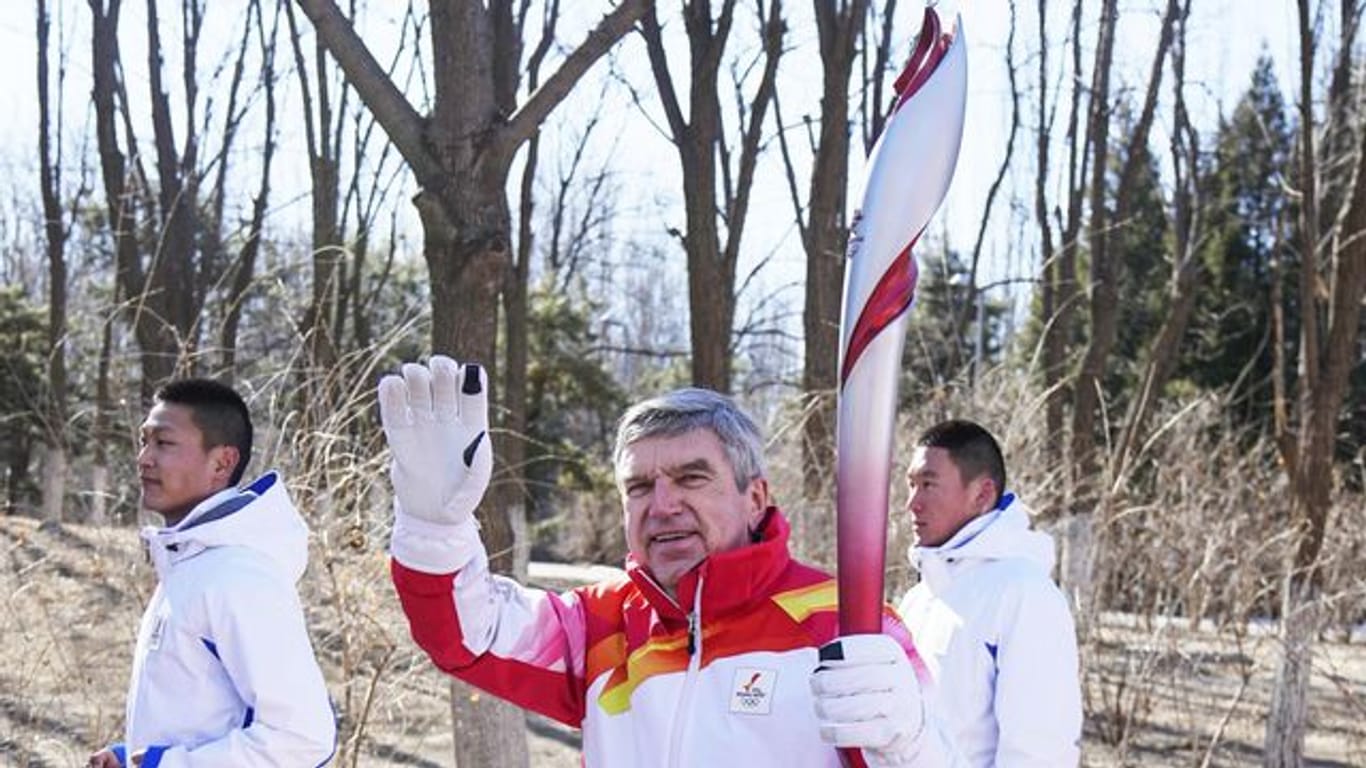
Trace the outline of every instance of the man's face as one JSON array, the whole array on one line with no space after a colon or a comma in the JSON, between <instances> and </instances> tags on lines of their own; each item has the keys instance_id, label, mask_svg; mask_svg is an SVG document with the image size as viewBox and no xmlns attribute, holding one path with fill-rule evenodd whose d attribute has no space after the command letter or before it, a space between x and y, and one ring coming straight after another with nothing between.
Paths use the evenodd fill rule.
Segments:
<instances>
[{"instance_id":1,"label":"man's face","mask_svg":"<svg viewBox=\"0 0 1366 768\"><path fill-rule=\"evenodd\" d=\"M995 493L994 484L987 474L966 482L946 448L918 446L915 450L906 476L909 492L907 507L914 523L920 546L936 547L945 543L967 522L991 508Z\"/></svg>"},{"instance_id":2,"label":"man's face","mask_svg":"<svg viewBox=\"0 0 1366 768\"><path fill-rule=\"evenodd\" d=\"M237 449L232 446L217 446L206 450L202 432L193 421L191 409L187 406L159 401L151 408L140 430L141 447L137 457L137 465L141 486L141 501L144 508L161 514L168 525L176 525L200 501L227 487L237 460Z\"/></svg>"},{"instance_id":3,"label":"man's face","mask_svg":"<svg viewBox=\"0 0 1366 768\"><path fill-rule=\"evenodd\" d=\"M712 553L734 549L750 543L750 531L759 525L768 503L767 481L758 477L740 491L720 440L709 429L698 429L677 436L644 438L625 447L617 467L618 487L623 500L627 544L634 556L645 565L663 588L673 594L680 578Z\"/></svg>"}]
</instances>

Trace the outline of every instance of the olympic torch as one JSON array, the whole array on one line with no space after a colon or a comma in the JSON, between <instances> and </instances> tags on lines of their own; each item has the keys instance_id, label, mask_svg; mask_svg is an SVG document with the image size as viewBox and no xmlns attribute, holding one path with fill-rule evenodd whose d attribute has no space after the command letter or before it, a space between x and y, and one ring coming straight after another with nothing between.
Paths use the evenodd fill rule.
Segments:
<instances>
[{"instance_id":1,"label":"olympic torch","mask_svg":"<svg viewBox=\"0 0 1366 768\"><path fill-rule=\"evenodd\" d=\"M959 150L965 109L967 62L959 18L945 31L935 10L927 6L917 44L896 83L897 101L867 160L860 206L854 213L848 245L842 311L837 422L837 560L840 630L842 634L878 633L881 629L889 492L898 385L907 316L916 285L917 267L911 251L947 192Z\"/></svg>"}]
</instances>

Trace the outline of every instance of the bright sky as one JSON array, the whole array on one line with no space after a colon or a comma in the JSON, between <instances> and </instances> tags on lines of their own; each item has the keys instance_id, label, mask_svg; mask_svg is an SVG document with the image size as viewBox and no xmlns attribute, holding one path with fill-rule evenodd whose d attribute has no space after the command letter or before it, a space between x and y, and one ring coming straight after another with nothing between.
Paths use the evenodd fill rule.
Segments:
<instances>
[{"instance_id":1,"label":"bright sky","mask_svg":"<svg viewBox=\"0 0 1366 768\"><path fill-rule=\"evenodd\" d=\"M1210 131L1221 105L1226 110L1247 85L1252 67L1263 46L1274 58L1289 100L1294 85L1292 64L1297 54L1295 11L1289 0L1196 0L1190 25L1189 92L1198 130ZM969 49L970 76L966 133L953 186L940 217L941 229L960 252L970 250L987 191L1004 155L1010 108L1005 69L1005 44L1008 27L1007 0L961 0ZM0 91L0 109L9 119L0 122L0 165L21 195L36 195L36 98L34 4L13 1L0 4L0 66L4 67L6 87ZM778 174L775 151L773 163L760 181L751 218L751 260L775 251L777 270L800 275L801 251L793 229L786 185ZM1139 88L1146 77L1160 19L1162 0L1122 0L1115 87ZM1012 236L1009 195L996 202L985 268L988 279L1027 273L1033 256L1029 239ZM667 201L682 198L676 187L676 155L651 129L637 127L624 137L625 151L648 159L659 171L636 174L639 183L656 188L640 197ZM1019 0L1016 58L1022 86L1032 90L1039 46L1034 2ZM1033 169L1032 107L1026 99L1024 121L1016 142L1017 169L1011 179L1028 210ZM1070 1L1050 0L1050 61L1057 65L1065 53L1061 41L1067 25ZM75 0L49 0L50 4L66 7L68 28L88 29L89 7ZM83 63L90 43L82 36L72 44L72 76L85 89L89 70ZM790 40L798 55L813 56L814 33L793 23ZM71 93L71 125L88 119L88 92ZM905 36L918 21L920 8L914 3L901 3L898 22ZM126 2L124 26L135 30L141 23L142 3ZM789 68L787 89L815 90L810 78L796 77ZM803 94L785 95L785 117L792 122ZM658 217L679 218L660 213L639 224L654 233L660 231ZM235 4L246 7L246 0L214 0L214 13ZM790 3L792 14L810 15L806 4ZM125 45L129 59L143 56L139 46ZM1159 151L1166 138L1159 126L1153 140ZM1087 18L1086 38L1094 36L1094 18ZM770 278L769 286L786 282L785 278ZM601 93L591 84L583 92ZM79 146L68 140L69 154ZM1057 80L1049 85L1057 93Z\"/></svg>"}]
</instances>

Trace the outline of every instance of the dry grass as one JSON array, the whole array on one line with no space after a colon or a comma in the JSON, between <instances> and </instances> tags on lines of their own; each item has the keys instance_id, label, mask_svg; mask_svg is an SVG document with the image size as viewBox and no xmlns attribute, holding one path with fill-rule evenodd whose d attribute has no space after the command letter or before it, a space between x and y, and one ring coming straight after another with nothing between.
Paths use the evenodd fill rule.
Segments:
<instances>
[{"instance_id":1,"label":"dry grass","mask_svg":"<svg viewBox=\"0 0 1366 768\"><path fill-rule=\"evenodd\" d=\"M7 618L0 640L0 751L2 766L67 766L79 764L88 750L118 736L136 622L154 581L131 529L100 529L81 526L43 527L25 518L0 518L0 589ZM1274 671L1275 636L1263 632L1191 631L1180 621L1149 621L1118 614L1104 614L1087 652L1088 708L1085 766L1225 766L1257 764L1262 724ZM383 553L369 546L329 559L316 539L313 563L302 584L314 643L343 718L343 764L369 766L446 766L452 755L446 681L412 645L388 583ZM1308 765L1366 766L1366 646L1325 640L1317 646ZM535 767L577 766L574 732L538 719L528 721ZM564 586L574 574L560 568L541 577L548 586ZM349 584L344 611L338 610L337 581Z\"/></svg>"}]
</instances>

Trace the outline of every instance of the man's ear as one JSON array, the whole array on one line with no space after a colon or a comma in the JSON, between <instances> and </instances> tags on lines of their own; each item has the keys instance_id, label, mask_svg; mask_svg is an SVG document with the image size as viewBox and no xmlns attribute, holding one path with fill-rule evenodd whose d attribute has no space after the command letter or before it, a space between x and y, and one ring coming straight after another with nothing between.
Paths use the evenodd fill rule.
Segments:
<instances>
[{"instance_id":1,"label":"man's ear","mask_svg":"<svg viewBox=\"0 0 1366 768\"><path fill-rule=\"evenodd\" d=\"M973 498L974 506L979 510L979 514L985 514L994 508L998 494L994 479L989 474L985 473L972 482L975 487Z\"/></svg>"},{"instance_id":2,"label":"man's ear","mask_svg":"<svg viewBox=\"0 0 1366 768\"><path fill-rule=\"evenodd\" d=\"M747 496L751 504L750 518L751 530L762 522L764 514L770 505L769 485L766 478L760 477L752 479L747 489Z\"/></svg>"},{"instance_id":3,"label":"man's ear","mask_svg":"<svg viewBox=\"0 0 1366 768\"><path fill-rule=\"evenodd\" d=\"M224 444L210 449L210 455L215 477L220 478L225 486L229 484L236 468L240 461L240 452L236 446Z\"/></svg>"}]
</instances>

